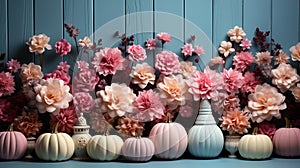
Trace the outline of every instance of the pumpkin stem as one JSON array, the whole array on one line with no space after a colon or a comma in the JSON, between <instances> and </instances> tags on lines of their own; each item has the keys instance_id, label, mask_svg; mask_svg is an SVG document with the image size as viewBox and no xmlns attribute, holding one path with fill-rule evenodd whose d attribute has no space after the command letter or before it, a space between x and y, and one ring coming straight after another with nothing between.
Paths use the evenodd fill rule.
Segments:
<instances>
[{"instance_id":1,"label":"pumpkin stem","mask_svg":"<svg viewBox=\"0 0 300 168\"><path fill-rule=\"evenodd\" d=\"M257 135L258 133L258 127L255 127L253 130L252 135Z\"/></svg>"},{"instance_id":2,"label":"pumpkin stem","mask_svg":"<svg viewBox=\"0 0 300 168\"><path fill-rule=\"evenodd\" d=\"M52 133L58 133L58 128L60 121L56 123L54 129L53 131L52 129Z\"/></svg>"},{"instance_id":3,"label":"pumpkin stem","mask_svg":"<svg viewBox=\"0 0 300 168\"><path fill-rule=\"evenodd\" d=\"M166 123L171 123L171 119L170 114L168 111L166 118Z\"/></svg>"},{"instance_id":4,"label":"pumpkin stem","mask_svg":"<svg viewBox=\"0 0 300 168\"><path fill-rule=\"evenodd\" d=\"M109 136L109 131L108 127L105 127L104 135L107 136Z\"/></svg>"},{"instance_id":5,"label":"pumpkin stem","mask_svg":"<svg viewBox=\"0 0 300 168\"><path fill-rule=\"evenodd\" d=\"M287 128L291 128L292 127L290 121L287 117L285 117L286 125L285 127Z\"/></svg>"},{"instance_id":6,"label":"pumpkin stem","mask_svg":"<svg viewBox=\"0 0 300 168\"><path fill-rule=\"evenodd\" d=\"M14 125L15 124L11 123L8 130L11 132L13 131L13 127Z\"/></svg>"}]
</instances>

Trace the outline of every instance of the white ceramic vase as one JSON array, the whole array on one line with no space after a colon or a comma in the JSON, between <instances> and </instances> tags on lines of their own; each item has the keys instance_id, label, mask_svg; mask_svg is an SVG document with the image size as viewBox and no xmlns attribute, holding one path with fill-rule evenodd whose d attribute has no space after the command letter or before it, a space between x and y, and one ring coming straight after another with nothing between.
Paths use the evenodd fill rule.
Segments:
<instances>
[{"instance_id":1,"label":"white ceramic vase","mask_svg":"<svg viewBox=\"0 0 300 168\"><path fill-rule=\"evenodd\" d=\"M225 148L229 153L228 157L231 158L235 158L237 157L235 153L238 151L238 147L241 136L237 135L228 135L226 136L225 137Z\"/></svg>"}]
</instances>

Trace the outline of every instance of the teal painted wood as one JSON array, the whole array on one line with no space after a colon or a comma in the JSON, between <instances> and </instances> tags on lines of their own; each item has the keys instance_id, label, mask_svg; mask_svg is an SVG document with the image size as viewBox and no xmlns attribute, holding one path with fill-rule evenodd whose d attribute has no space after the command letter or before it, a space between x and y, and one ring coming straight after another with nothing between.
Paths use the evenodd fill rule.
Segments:
<instances>
[{"instance_id":1,"label":"teal painted wood","mask_svg":"<svg viewBox=\"0 0 300 168\"><path fill-rule=\"evenodd\" d=\"M244 20L243 26L244 24L244 30L246 33L246 37L250 40L252 40L252 46L250 50L251 52L252 50L254 57L255 55L255 51L258 51L258 47L253 42L253 38L255 35L255 30L257 27L261 30L265 32L266 31L271 31L271 4L271 0L262 0L264 1L258 0L254 0L248 1L250 0L245 0L243 8L244 8L244 17L243 22ZM268 42L270 42L270 38L269 37Z\"/></svg>"},{"instance_id":2,"label":"teal painted wood","mask_svg":"<svg viewBox=\"0 0 300 168\"><path fill-rule=\"evenodd\" d=\"M205 66L209 63L209 60L213 57L212 50L213 52L212 37L212 29L213 23L212 25L213 4L211 0L201 0L203 1L195 0L189 0L185 2L185 42L189 42L190 40L191 35L195 35L196 37L195 42L194 40L194 45L198 45L203 46L204 50L205 50L205 54L200 56L196 56L189 59L190 61L194 61L195 58L199 58L199 63L195 64L198 68L199 69L203 70Z\"/></svg>"},{"instance_id":3,"label":"teal painted wood","mask_svg":"<svg viewBox=\"0 0 300 168\"><path fill-rule=\"evenodd\" d=\"M154 12L155 10L154 21L155 27L154 29L155 33L165 32L169 33L172 37L172 41L170 43L166 43L164 46L164 50L168 50L180 55L181 47L183 46L184 42L184 0L163 0L165 1L158 0L154 0ZM160 13L163 12L165 13Z\"/></svg>"},{"instance_id":4,"label":"teal painted wood","mask_svg":"<svg viewBox=\"0 0 300 168\"><path fill-rule=\"evenodd\" d=\"M214 13L213 14L213 42L216 48L218 48L221 42L222 41L226 40L227 41L229 40L227 36L227 31L237 25L237 26L241 27L243 26L242 22L242 18L243 12L242 10L243 0L229 0L231 1L223 0L214 0L214 4L213 9ZM232 56L231 56L227 58L226 65L227 69L231 64Z\"/></svg>"},{"instance_id":5,"label":"teal painted wood","mask_svg":"<svg viewBox=\"0 0 300 168\"><path fill-rule=\"evenodd\" d=\"M0 31L0 55L1 53L5 53L7 54L5 58L3 61L0 60L0 71L2 70L1 66L2 62L3 64L7 61L7 55L8 55L7 50L8 45L7 42L7 1L5 0L0 0L0 26L1 24Z\"/></svg>"},{"instance_id":6,"label":"teal painted wood","mask_svg":"<svg viewBox=\"0 0 300 168\"><path fill-rule=\"evenodd\" d=\"M62 57L55 53L55 43L63 38L63 1L59 0L36 0L35 3L35 35L39 34L44 33L51 38L49 43L52 47L52 50L44 52L44 58L43 73L47 73L51 72L56 69L56 67L62 59ZM40 63L39 58L40 60L40 56L36 56L36 63Z\"/></svg>"},{"instance_id":7,"label":"teal painted wood","mask_svg":"<svg viewBox=\"0 0 300 168\"><path fill-rule=\"evenodd\" d=\"M299 0L273 0L272 3L272 38L274 38L276 43L277 42L281 44L282 44L283 50L288 53L290 53L289 48L294 45L299 41L298 36L299 38L299 18Z\"/></svg>"},{"instance_id":8,"label":"teal painted wood","mask_svg":"<svg viewBox=\"0 0 300 168\"><path fill-rule=\"evenodd\" d=\"M30 53L27 45L25 44L32 35L33 33L33 0L9 0L8 3L8 50L9 58L17 59L22 63L20 64L32 62L34 60L33 58L33 54Z\"/></svg>"}]
</instances>

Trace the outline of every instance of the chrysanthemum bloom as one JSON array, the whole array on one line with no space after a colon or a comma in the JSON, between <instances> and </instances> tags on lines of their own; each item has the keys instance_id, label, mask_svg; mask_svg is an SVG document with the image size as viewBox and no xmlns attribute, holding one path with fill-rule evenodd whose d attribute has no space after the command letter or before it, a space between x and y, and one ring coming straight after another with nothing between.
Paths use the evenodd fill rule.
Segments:
<instances>
[{"instance_id":1,"label":"chrysanthemum bloom","mask_svg":"<svg viewBox=\"0 0 300 168\"><path fill-rule=\"evenodd\" d=\"M187 84L189 87L188 91L192 94L193 94L194 100L197 101L201 99L206 99L204 98L210 99L212 95L212 84L210 79L208 75L202 72L198 71L197 71L193 73L192 73L191 77L187 80Z\"/></svg>"},{"instance_id":2,"label":"chrysanthemum bloom","mask_svg":"<svg viewBox=\"0 0 300 168\"><path fill-rule=\"evenodd\" d=\"M73 99L73 103L75 107L76 113L88 112L95 106L95 102L91 95L87 92L77 92L76 94L75 92Z\"/></svg>"},{"instance_id":3,"label":"chrysanthemum bloom","mask_svg":"<svg viewBox=\"0 0 300 168\"><path fill-rule=\"evenodd\" d=\"M218 56L213 58L212 58L209 63L209 66L212 67L216 65L221 65L225 64L225 62L222 57Z\"/></svg>"},{"instance_id":4,"label":"chrysanthemum bloom","mask_svg":"<svg viewBox=\"0 0 300 168\"><path fill-rule=\"evenodd\" d=\"M227 34L230 39L230 41L233 41L237 43L241 42L241 41L246 35L246 34L242 28L237 26L233 27L235 28L229 30L227 33Z\"/></svg>"},{"instance_id":5,"label":"chrysanthemum bloom","mask_svg":"<svg viewBox=\"0 0 300 168\"><path fill-rule=\"evenodd\" d=\"M118 48L103 48L105 49L101 49L99 52L95 53L95 57L93 59L92 63L97 72L101 75L106 76L110 74L114 75L115 74L117 70L122 70L124 69L124 65L125 59L122 57L121 52Z\"/></svg>"},{"instance_id":6,"label":"chrysanthemum bloom","mask_svg":"<svg viewBox=\"0 0 300 168\"><path fill-rule=\"evenodd\" d=\"M160 97L159 93L156 93L152 90L146 90L139 92L139 94L133 103L134 108L133 117L138 120L143 122L152 121L157 118L160 119L164 114L164 110L165 108Z\"/></svg>"},{"instance_id":7,"label":"chrysanthemum bloom","mask_svg":"<svg viewBox=\"0 0 300 168\"><path fill-rule=\"evenodd\" d=\"M290 88L296 84L296 83L300 81L300 77L297 73L297 70L294 68L289 64L281 63L277 68L272 70L273 77L272 82L275 85L280 89L280 91L284 93L285 92Z\"/></svg>"},{"instance_id":8,"label":"chrysanthemum bloom","mask_svg":"<svg viewBox=\"0 0 300 168\"><path fill-rule=\"evenodd\" d=\"M129 88L126 84L122 84L112 83L111 86L107 86L106 85L105 90L101 90L96 93L97 97L98 97L97 101L100 108L100 111L104 113L108 113L111 118L118 117L116 116L121 117L128 113L132 113L133 109L133 104L134 100L136 97L131 88Z\"/></svg>"},{"instance_id":9,"label":"chrysanthemum bloom","mask_svg":"<svg viewBox=\"0 0 300 168\"><path fill-rule=\"evenodd\" d=\"M162 52L156 55L156 59L155 68L161 72L162 74L167 75L171 75L172 73L176 73L179 69L180 64L178 58L178 57L175 53L168 51L162 51Z\"/></svg>"},{"instance_id":10,"label":"chrysanthemum bloom","mask_svg":"<svg viewBox=\"0 0 300 168\"><path fill-rule=\"evenodd\" d=\"M129 59L134 62L140 62L146 59L147 57L145 49L139 45L133 45L135 44L131 45L128 47Z\"/></svg>"},{"instance_id":11,"label":"chrysanthemum bloom","mask_svg":"<svg viewBox=\"0 0 300 168\"><path fill-rule=\"evenodd\" d=\"M244 51L241 52L236 54L233 58L233 65L235 66L235 70L241 71L241 72L247 69L247 67L248 67L254 62L254 58L251 52L242 52Z\"/></svg>"},{"instance_id":12,"label":"chrysanthemum bloom","mask_svg":"<svg viewBox=\"0 0 300 168\"><path fill-rule=\"evenodd\" d=\"M277 88L275 88L266 83L262 84L264 85L257 85L254 92L248 96L249 102L248 100L248 105L245 109L245 112L248 112L252 115L250 115L253 122L261 123L261 122L266 120L269 121L274 117L278 119L281 118L280 110L282 110L286 109L285 98L282 94L277 91Z\"/></svg>"},{"instance_id":13,"label":"chrysanthemum bloom","mask_svg":"<svg viewBox=\"0 0 300 168\"><path fill-rule=\"evenodd\" d=\"M271 56L269 51L265 51L267 52L257 52L256 54L257 60L256 58L256 63L260 66L265 66L270 64L272 60L273 56Z\"/></svg>"},{"instance_id":14,"label":"chrysanthemum bloom","mask_svg":"<svg viewBox=\"0 0 300 168\"><path fill-rule=\"evenodd\" d=\"M157 88L159 89L161 94L161 98L166 101L166 105L168 105L168 108L172 110L177 108L180 105L185 105L187 100L191 99L191 96L188 91L188 84L187 86L186 82L185 78L184 80L182 75L178 75L174 76L165 76L162 81L157 84Z\"/></svg>"},{"instance_id":15,"label":"chrysanthemum bloom","mask_svg":"<svg viewBox=\"0 0 300 168\"><path fill-rule=\"evenodd\" d=\"M0 121L3 122L12 122L16 116L18 111L14 108L17 107L19 106L15 104L14 104L11 99L5 98L0 98Z\"/></svg>"},{"instance_id":16,"label":"chrysanthemum bloom","mask_svg":"<svg viewBox=\"0 0 300 168\"><path fill-rule=\"evenodd\" d=\"M188 44L185 44L182 48L181 53L185 55L183 56L192 56L194 51L192 44L186 43Z\"/></svg>"},{"instance_id":17,"label":"chrysanthemum bloom","mask_svg":"<svg viewBox=\"0 0 300 168\"><path fill-rule=\"evenodd\" d=\"M45 49L45 48L49 50L53 49L52 48L51 45L48 44L50 40L50 36L49 38L47 35L43 34L38 34L40 35L36 35L32 36L26 44L29 45L29 51L32 53L40 54L44 53Z\"/></svg>"},{"instance_id":18,"label":"chrysanthemum bloom","mask_svg":"<svg viewBox=\"0 0 300 168\"><path fill-rule=\"evenodd\" d=\"M205 54L205 52L202 46L195 46L194 49L194 54L195 52L198 56L199 55Z\"/></svg>"},{"instance_id":19,"label":"chrysanthemum bloom","mask_svg":"<svg viewBox=\"0 0 300 168\"><path fill-rule=\"evenodd\" d=\"M130 74L130 77L132 77L132 82L133 84L137 84L141 89L144 89L148 84L149 83L153 85L154 85L155 79L155 69L146 63L141 63L143 64L137 64L134 68L133 66L132 70Z\"/></svg>"},{"instance_id":20,"label":"chrysanthemum bloom","mask_svg":"<svg viewBox=\"0 0 300 168\"><path fill-rule=\"evenodd\" d=\"M196 71L196 67L192 65L194 64L193 63L189 61L182 61L181 60L179 69L178 73L182 74L185 78L188 78L190 75Z\"/></svg>"},{"instance_id":21,"label":"chrysanthemum bloom","mask_svg":"<svg viewBox=\"0 0 300 168\"><path fill-rule=\"evenodd\" d=\"M240 46L241 48L242 46L242 50L250 49L251 45L252 47L251 41L246 38L244 39L242 39Z\"/></svg>"},{"instance_id":22,"label":"chrysanthemum bloom","mask_svg":"<svg viewBox=\"0 0 300 168\"><path fill-rule=\"evenodd\" d=\"M300 61L300 43L295 44L297 45L291 47L290 50L293 62L294 61Z\"/></svg>"},{"instance_id":23,"label":"chrysanthemum bloom","mask_svg":"<svg viewBox=\"0 0 300 168\"><path fill-rule=\"evenodd\" d=\"M64 56L68 54L71 50L71 44L66 41L65 39L61 39L61 40L55 43L55 45L56 53L60 55L60 56Z\"/></svg>"},{"instance_id":24,"label":"chrysanthemum bloom","mask_svg":"<svg viewBox=\"0 0 300 168\"><path fill-rule=\"evenodd\" d=\"M69 107L65 109L61 109L57 115L52 115L51 114L50 125L53 131L57 123L59 123L57 128L58 132L64 132L70 134L73 132L73 126L77 125L76 124L77 118L76 112L74 111L74 107L75 106L71 105Z\"/></svg>"},{"instance_id":25,"label":"chrysanthemum bloom","mask_svg":"<svg viewBox=\"0 0 300 168\"><path fill-rule=\"evenodd\" d=\"M145 46L148 48L146 49L153 50L156 48L157 44L156 40L152 38L151 38L147 40L145 44Z\"/></svg>"},{"instance_id":26,"label":"chrysanthemum bloom","mask_svg":"<svg viewBox=\"0 0 300 168\"><path fill-rule=\"evenodd\" d=\"M69 93L70 89L69 85L64 85L64 81L57 79L50 78L46 80L41 80L40 84L34 87L34 90L37 95L36 94L36 98L37 104L36 105L40 113L50 112L51 113L57 114L60 110L60 109L64 109L69 107L69 102L71 102L73 97L71 93Z\"/></svg>"},{"instance_id":27,"label":"chrysanthemum bloom","mask_svg":"<svg viewBox=\"0 0 300 168\"><path fill-rule=\"evenodd\" d=\"M231 68L228 70L224 69L223 73L224 81L226 85L226 88L227 92L232 93L238 93L239 90L237 89L241 88L241 87L244 83L244 79L242 73L238 71L234 70Z\"/></svg>"},{"instance_id":28,"label":"chrysanthemum bloom","mask_svg":"<svg viewBox=\"0 0 300 168\"><path fill-rule=\"evenodd\" d=\"M16 73L20 68L20 62L17 60L11 59L11 60L7 62L7 69L11 72L12 72Z\"/></svg>"},{"instance_id":29,"label":"chrysanthemum bloom","mask_svg":"<svg viewBox=\"0 0 300 168\"><path fill-rule=\"evenodd\" d=\"M275 60L274 65L277 65L283 63L288 63L289 61L289 57L286 53L281 50L280 50L278 55L274 57Z\"/></svg>"},{"instance_id":30,"label":"chrysanthemum bloom","mask_svg":"<svg viewBox=\"0 0 300 168\"><path fill-rule=\"evenodd\" d=\"M15 91L15 85L14 78L10 72L1 72L0 75L0 97L10 95Z\"/></svg>"},{"instance_id":31,"label":"chrysanthemum bloom","mask_svg":"<svg viewBox=\"0 0 300 168\"><path fill-rule=\"evenodd\" d=\"M252 128L250 126L249 118L251 118L244 112L239 110L235 110L233 111L227 112L227 114L221 117L220 120L222 122L220 126L224 131L228 131L230 135L231 134L237 133L240 134L248 133L248 128Z\"/></svg>"},{"instance_id":32,"label":"chrysanthemum bloom","mask_svg":"<svg viewBox=\"0 0 300 168\"><path fill-rule=\"evenodd\" d=\"M258 133L263 134L268 136L272 139L276 131L276 127L274 123L264 121L264 122L259 123L258 126Z\"/></svg>"},{"instance_id":33,"label":"chrysanthemum bloom","mask_svg":"<svg viewBox=\"0 0 300 168\"><path fill-rule=\"evenodd\" d=\"M157 39L162 41L165 42L170 42L172 39L172 35L171 37L168 33L164 32L160 32L162 33L157 34Z\"/></svg>"},{"instance_id":34,"label":"chrysanthemum bloom","mask_svg":"<svg viewBox=\"0 0 300 168\"><path fill-rule=\"evenodd\" d=\"M99 78L95 71L92 69L81 69L81 70L77 72L74 76L73 81L73 89L78 92L84 91L82 92L87 92L95 90L95 86L96 86L99 80Z\"/></svg>"},{"instance_id":35,"label":"chrysanthemum bloom","mask_svg":"<svg viewBox=\"0 0 300 168\"><path fill-rule=\"evenodd\" d=\"M14 120L14 129L23 133L26 137L35 136L40 130L43 124L42 122L38 120L38 116L37 111L34 112L30 114L23 111L21 116L18 116L16 120Z\"/></svg>"},{"instance_id":36,"label":"chrysanthemum bloom","mask_svg":"<svg viewBox=\"0 0 300 168\"><path fill-rule=\"evenodd\" d=\"M292 93L294 96L296 102L300 102L300 84L295 85L297 86L291 88L290 91L291 89Z\"/></svg>"},{"instance_id":37,"label":"chrysanthemum bloom","mask_svg":"<svg viewBox=\"0 0 300 168\"><path fill-rule=\"evenodd\" d=\"M38 80L42 78L43 76L43 74L41 70L41 66L37 65L33 64L35 63L30 63L27 65L28 64L23 64L21 67L20 77L22 80L23 84L33 80Z\"/></svg>"},{"instance_id":38,"label":"chrysanthemum bloom","mask_svg":"<svg viewBox=\"0 0 300 168\"><path fill-rule=\"evenodd\" d=\"M86 36L85 35L84 39L79 39L78 41L78 45L82 47L82 48L86 47L89 48L93 46L93 44L90 39Z\"/></svg>"},{"instance_id":39,"label":"chrysanthemum bloom","mask_svg":"<svg viewBox=\"0 0 300 168\"><path fill-rule=\"evenodd\" d=\"M236 109L240 109L240 99L236 96L238 95L233 94L229 94L226 98L224 102L224 111L223 115L227 115L225 114L230 111L234 111Z\"/></svg>"},{"instance_id":40,"label":"chrysanthemum bloom","mask_svg":"<svg viewBox=\"0 0 300 168\"><path fill-rule=\"evenodd\" d=\"M127 136L131 136L136 137L141 136L141 134L144 129L144 124L132 118L123 117L125 118L120 118L118 121L118 125L116 126L116 130L117 128L119 132L125 134Z\"/></svg>"},{"instance_id":41,"label":"chrysanthemum bloom","mask_svg":"<svg viewBox=\"0 0 300 168\"><path fill-rule=\"evenodd\" d=\"M256 86L260 84L260 79L259 81L258 77L256 77L254 73L250 72L246 72L244 75L244 83L242 87L241 86L241 91L244 93L253 93L255 89Z\"/></svg>"},{"instance_id":42,"label":"chrysanthemum bloom","mask_svg":"<svg viewBox=\"0 0 300 168\"><path fill-rule=\"evenodd\" d=\"M232 43L230 42L222 41L218 50L220 53L221 54L225 55L223 56L225 57L227 57L236 50L233 48L232 47Z\"/></svg>"}]
</instances>

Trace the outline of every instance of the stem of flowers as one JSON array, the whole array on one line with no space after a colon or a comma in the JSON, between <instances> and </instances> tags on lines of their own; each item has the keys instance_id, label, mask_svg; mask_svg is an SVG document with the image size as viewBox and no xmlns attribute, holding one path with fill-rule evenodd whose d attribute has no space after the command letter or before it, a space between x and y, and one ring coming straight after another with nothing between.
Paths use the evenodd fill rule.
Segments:
<instances>
[{"instance_id":1,"label":"stem of flowers","mask_svg":"<svg viewBox=\"0 0 300 168\"><path fill-rule=\"evenodd\" d=\"M79 54L79 50L77 40L75 36L74 39L76 48L77 54Z\"/></svg>"},{"instance_id":2,"label":"stem of flowers","mask_svg":"<svg viewBox=\"0 0 300 168\"><path fill-rule=\"evenodd\" d=\"M44 58L44 54L43 52L40 56L40 65L43 70Z\"/></svg>"}]
</instances>

